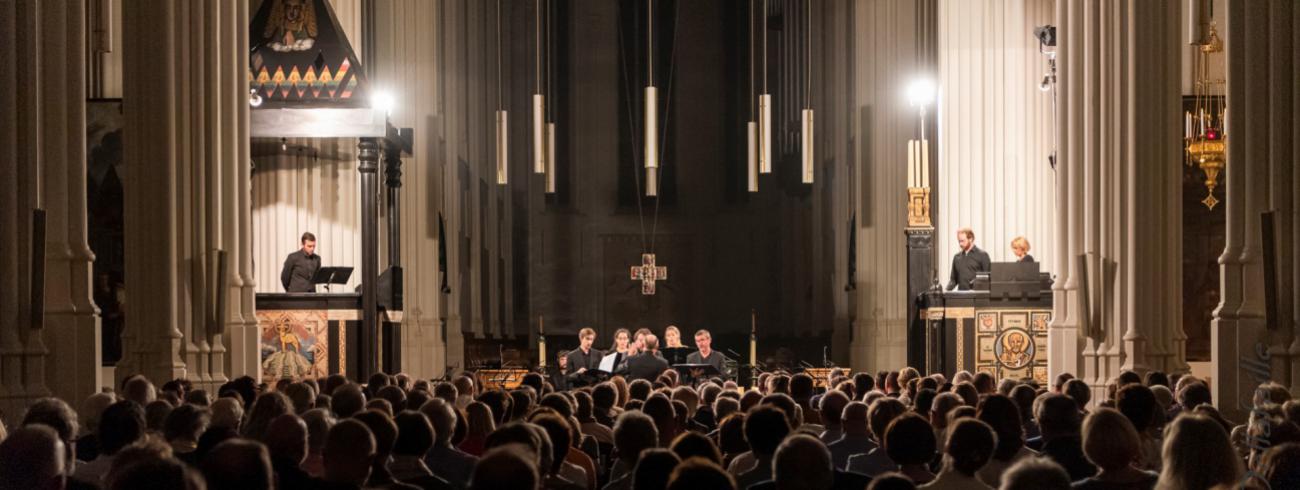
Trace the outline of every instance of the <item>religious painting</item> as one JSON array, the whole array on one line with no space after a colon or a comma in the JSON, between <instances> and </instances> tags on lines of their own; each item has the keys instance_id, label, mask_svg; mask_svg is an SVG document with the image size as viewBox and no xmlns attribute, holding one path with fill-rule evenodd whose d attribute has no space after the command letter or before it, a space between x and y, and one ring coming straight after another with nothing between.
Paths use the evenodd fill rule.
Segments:
<instances>
[{"instance_id":1,"label":"religious painting","mask_svg":"<svg viewBox=\"0 0 1300 490\"><path fill-rule=\"evenodd\" d=\"M1022 329L1016 328L1004 329L993 346L999 364L1006 369L1021 369L1033 361L1037 347L1031 339L1029 333Z\"/></svg>"},{"instance_id":2,"label":"religious painting","mask_svg":"<svg viewBox=\"0 0 1300 490\"><path fill-rule=\"evenodd\" d=\"M997 327L996 315L995 313L982 313L978 316L977 323L979 332L995 332Z\"/></svg>"},{"instance_id":3,"label":"religious painting","mask_svg":"<svg viewBox=\"0 0 1300 490\"><path fill-rule=\"evenodd\" d=\"M270 16L263 33L263 37L271 42L267 45L276 51L305 51L311 49L314 44L318 31L315 10L309 0L273 0L273 4Z\"/></svg>"},{"instance_id":4,"label":"religious painting","mask_svg":"<svg viewBox=\"0 0 1300 490\"><path fill-rule=\"evenodd\" d=\"M1032 315L1031 322L1032 329L1035 334L1046 334L1048 325L1050 318L1050 313L1036 313Z\"/></svg>"},{"instance_id":5,"label":"religious painting","mask_svg":"<svg viewBox=\"0 0 1300 490\"><path fill-rule=\"evenodd\" d=\"M261 329L259 338L263 379L300 378L322 378L329 375L329 319L327 310L269 310L257 312Z\"/></svg>"}]
</instances>

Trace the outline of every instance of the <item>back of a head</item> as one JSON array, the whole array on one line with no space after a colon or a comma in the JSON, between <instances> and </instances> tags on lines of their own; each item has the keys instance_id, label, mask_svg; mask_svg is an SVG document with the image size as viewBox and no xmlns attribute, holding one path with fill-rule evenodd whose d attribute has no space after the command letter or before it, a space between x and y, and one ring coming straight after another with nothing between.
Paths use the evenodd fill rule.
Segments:
<instances>
[{"instance_id":1,"label":"back of a head","mask_svg":"<svg viewBox=\"0 0 1300 490\"><path fill-rule=\"evenodd\" d=\"M349 383L336 387L331 395L331 405L333 410L338 418L346 418L351 416L362 410L366 403L366 398L364 393L358 385Z\"/></svg>"},{"instance_id":2,"label":"back of a head","mask_svg":"<svg viewBox=\"0 0 1300 490\"><path fill-rule=\"evenodd\" d=\"M62 488L66 466L65 455L66 449L57 431L46 425L38 423L16 429L0 443L0 489L6 490Z\"/></svg>"},{"instance_id":3,"label":"back of a head","mask_svg":"<svg viewBox=\"0 0 1300 490\"><path fill-rule=\"evenodd\" d=\"M1016 404L1020 412L1022 419L1028 419L1033 416L1034 412L1033 408L1034 402L1038 395L1034 388L1026 384L1019 384L1012 389L1009 395Z\"/></svg>"},{"instance_id":4,"label":"back of a head","mask_svg":"<svg viewBox=\"0 0 1300 490\"><path fill-rule=\"evenodd\" d=\"M284 393L290 400L295 413L300 415L313 408L317 393L309 384L299 382L291 384L285 388Z\"/></svg>"},{"instance_id":5,"label":"back of a head","mask_svg":"<svg viewBox=\"0 0 1300 490\"><path fill-rule=\"evenodd\" d=\"M302 417L308 429L308 441L309 453L318 454L323 450L329 432L332 427L337 421L329 410L322 408L315 408L304 413Z\"/></svg>"},{"instance_id":6,"label":"back of a head","mask_svg":"<svg viewBox=\"0 0 1300 490\"><path fill-rule=\"evenodd\" d=\"M571 428L565 418L553 413L542 413L530 418L530 422L542 428L551 442L551 467L541 469L548 474L557 472L562 465L572 445Z\"/></svg>"},{"instance_id":7,"label":"back of a head","mask_svg":"<svg viewBox=\"0 0 1300 490\"><path fill-rule=\"evenodd\" d=\"M387 458L391 453L397 437L397 428L394 422L385 414L372 410L367 410L353 416L352 418L365 424L375 439L375 450L377 458Z\"/></svg>"},{"instance_id":8,"label":"back of a head","mask_svg":"<svg viewBox=\"0 0 1300 490\"><path fill-rule=\"evenodd\" d=\"M859 372L853 376L853 383L855 387L855 391L859 396L864 395L875 388L875 381L873 376L869 373L863 372Z\"/></svg>"},{"instance_id":9,"label":"back of a head","mask_svg":"<svg viewBox=\"0 0 1300 490\"><path fill-rule=\"evenodd\" d=\"M894 419L887 427L884 440L886 452L890 459L900 465L915 465L926 464L933 459L936 449L936 442L933 429L925 418L915 413L908 412Z\"/></svg>"},{"instance_id":10,"label":"back of a head","mask_svg":"<svg viewBox=\"0 0 1300 490\"><path fill-rule=\"evenodd\" d=\"M633 471L631 490L665 490L673 469L682 461L677 454L667 449L653 448L642 453Z\"/></svg>"},{"instance_id":11,"label":"back of a head","mask_svg":"<svg viewBox=\"0 0 1300 490\"><path fill-rule=\"evenodd\" d=\"M1209 488L1222 484L1230 484L1237 481L1241 473L1241 462L1235 457L1226 432L1218 422L1204 415L1186 414L1178 416L1167 429L1162 450L1162 468L1158 488Z\"/></svg>"},{"instance_id":12,"label":"back of a head","mask_svg":"<svg viewBox=\"0 0 1300 490\"><path fill-rule=\"evenodd\" d=\"M107 407L101 418L100 438L101 450L108 455L112 455L121 449L135 442L143 436L145 427L145 416L143 408L133 401L123 400Z\"/></svg>"},{"instance_id":13,"label":"back of a head","mask_svg":"<svg viewBox=\"0 0 1300 490\"><path fill-rule=\"evenodd\" d=\"M784 412L772 405L758 405L747 414L744 427L745 438L754 454L761 457L773 455L778 447L791 430L789 423Z\"/></svg>"},{"instance_id":14,"label":"back of a head","mask_svg":"<svg viewBox=\"0 0 1300 490\"><path fill-rule=\"evenodd\" d=\"M258 396L248 414L247 418L240 429L240 436L255 440L261 440L267 428L275 418L293 411L291 401L280 392L266 392Z\"/></svg>"},{"instance_id":15,"label":"back of a head","mask_svg":"<svg viewBox=\"0 0 1300 490\"><path fill-rule=\"evenodd\" d=\"M812 377L805 373L798 373L791 377L789 386L790 396L798 402L802 402L807 400L812 396L814 388L814 381Z\"/></svg>"},{"instance_id":16,"label":"back of a head","mask_svg":"<svg viewBox=\"0 0 1300 490\"><path fill-rule=\"evenodd\" d=\"M1069 475L1060 465L1045 457L1027 457L1021 459L1011 466L1002 476L999 490L1071 490L1071 483Z\"/></svg>"},{"instance_id":17,"label":"back of a head","mask_svg":"<svg viewBox=\"0 0 1300 490\"><path fill-rule=\"evenodd\" d=\"M198 438L209 426L211 419L211 413L208 408L189 404L184 404L170 411L163 424L162 432L165 440L170 441L188 441L197 442Z\"/></svg>"},{"instance_id":18,"label":"back of a head","mask_svg":"<svg viewBox=\"0 0 1300 490\"><path fill-rule=\"evenodd\" d=\"M553 392L543 396L539 402L539 406L550 408L554 410L561 416L565 418L574 415L574 409L572 404L566 396L561 393Z\"/></svg>"},{"instance_id":19,"label":"back of a head","mask_svg":"<svg viewBox=\"0 0 1300 490\"><path fill-rule=\"evenodd\" d=\"M1274 446L1264 453L1260 463L1258 473L1268 484L1269 489L1300 488L1300 443L1288 443Z\"/></svg>"},{"instance_id":20,"label":"back of a head","mask_svg":"<svg viewBox=\"0 0 1300 490\"><path fill-rule=\"evenodd\" d=\"M1116 408L1129 419L1136 431L1141 432L1156 423L1156 417L1163 418L1163 414L1158 414L1158 404L1152 389L1139 383L1132 383L1125 386L1118 391L1116 399Z\"/></svg>"},{"instance_id":21,"label":"back of a head","mask_svg":"<svg viewBox=\"0 0 1300 490\"><path fill-rule=\"evenodd\" d=\"M829 390L821 397L820 402L819 409L823 423L829 425L838 425L842 418L842 412L849 402L849 397L843 392L836 390Z\"/></svg>"},{"instance_id":22,"label":"back of a head","mask_svg":"<svg viewBox=\"0 0 1300 490\"><path fill-rule=\"evenodd\" d=\"M493 490L505 488L532 490L539 488L540 479L536 464L528 449L518 444L509 444L488 450L475 466L469 487L470 490Z\"/></svg>"},{"instance_id":23,"label":"back of a head","mask_svg":"<svg viewBox=\"0 0 1300 490\"><path fill-rule=\"evenodd\" d=\"M820 440L805 434L798 434L785 439L776 450L773 465L773 478L779 490L823 490L831 488L834 478L834 468L829 450Z\"/></svg>"},{"instance_id":24,"label":"back of a head","mask_svg":"<svg viewBox=\"0 0 1300 490\"><path fill-rule=\"evenodd\" d=\"M683 462L676 466L669 477L668 490L692 490L696 489L727 490L736 490L736 484L731 475L717 465L703 458L694 458Z\"/></svg>"},{"instance_id":25,"label":"back of a head","mask_svg":"<svg viewBox=\"0 0 1300 490\"><path fill-rule=\"evenodd\" d=\"M147 430L153 433L157 433L162 432L164 424L168 416L173 409L173 405L168 401L164 399L158 399L145 406L146 420L146 424Z\"/></svg>"},{"instance_id":26,"label":"back of a head","mask_svg":"<svg viewBox=\"0 0 1300 490\"><path fill-rule=\"evenodd\" d=\"M996 447L996 436L992 428L988 424L975 419L967 418L956 421L948 430L945 451L946 459L953 469L967 476L974 476L977 471L986 465L991 458Z\"/></svg>"},{"instance_id":27,"label":"back of a head","mask_svg":"<svg viewBox=\"0 0 1300 490\"><path fill-rule=\"evenodd\" d=\"M534 457L535 463L542 459L543 444L541 437L545 431L534 431L532 425L518 421L505 424L499 427L488 436L484 446L489 449L514 444L520 445L528 449ZM546 468L538 467L539 471ZM549 453L545 456L549 460Z\"/></svg>"},{"instance_id":28,"label":"back of a head","mask_svg":"<svg viewBox=\"0 0 1300 490\"><path fill-rule=\"evenodd\" d=\"M1083 425L1082 448L1087 459L1104 471L1118 471L1130 465L1140 454L1138 433L1128 418L1116 410L1105 408L1100 408L1089 414ZM1146 387L1136 384L1130 384L1130 386Z\"/></svg>"},{"instance_id":29,"label":"back of a head","mask_svg":"<svg viewBox=\"0 0 1300 490\"><path fill-rule=\"evenodd\" d=\"M393 448L393 454L401 456L424 456L434 444L434 428L428 419L423 413L413 410L405 410L397 415L394 420L397 427L397 438Z\"/></svg>"},{"instance_id":30,"label":"back of a head","mask_svg":"<svg viewBox=\"0 0 1300 490\"><path fill-rule=\"evenodd\" d=\"M1081 415L1073 399L1065 395L1049 394L1040 401L1036 418L1044 437L1052 437L1078 434Z\"/></svg>"},{"instance_id":31,"label":"back of a head","mask_svg":"<svg viewBox=\"0 0 1300 490\"><path fill-rule=\"evenodd\" d=\"M972 379L972 383L980 394L988 394L995 393L996 386L994 377L990 374L981 370L980 372L976 373Z\"/></svg>"},{"instance_id":32,"label":"back of a head","mask_svg":"<svg viewBox=\"0 0 1300 490\"><path fill-rule=\"evenodd\" d=\"M1199 405L1212 403L1212 396L1208 386L1199 381L1189 381L1177 393L1177 399L1179 404L1186 410L1192 410Z\"/></svg>"},{"instance_id":33,"label":"back of a head","mask_svg":"<svg viewBox=\"0 0 1300 490\"><path fill-rule=\"evenodd\" d=\"M710 438L698 432L688 431L677 436L672 442L670 449L682 460L689 459L693 457L702 457L710 460L718 464L722 464L722 459L720 451Z\"/></svg>"},{"instance_id":34,"label":"back of a head","mask_svg":"<svg viewBox=\"0 0 1300 490\"><path fill-rule=\"evenodd\" d=\"M800 420L798 416L800 408L792 396L782 393L774 393L763 397L759 404L773 406L780 409L785 415L792 430L798 427Z\"/></svg>"},{"instance_id":35,"label":"back of a head","mask_svg":"<svg viewBox=\"0 0 1300 490\"><path fill-rule=\"evenodd\" d=\"M658 431L653 420L646 414L636 411L628 411L619 416L613 429L614 445L621 459L631 462L636 460L643 450L653 448L658 445Z\"/></svg>"},{"instance_id":36,"label":"back of a head","mask_svg":"<svg viewBox=\"0 0 1300 490\"><path fill-rule=\"evenodd\" d=\"M448 444L454 434L457 420L457 415L454 409L454 405L441 398L433 398L420 407L419 411L425 415L432 428L434 437L434 443L440 445ZM474 421L475 425L491 422L491 417L483 417L481 413L479 419ZM492 429L483 428L489 433ZM479 427L471 427L477 429Z\"/></svg>"},{"instance_id":37,"label":"back of a head","mask_svg":"<svg viewBox=\"0 0 1300 490\"><path fill-rule=\"evenodd\" d=\"M365 482L370 473L372 460L375 458L376 446L375 438L365 424L352 418L339 421L330 429L323 452L323 458L326 480L333 483L359 485Z\"/></svg>"},{"instance_id":38,"label":"back of a head","mask_svg":"<svg viewBox=\"0 0 1300 490\"><path fill-rule=\"evenodd\" d=\"M25 426L35 424L45 425L55 430L61 440L66 441L73 441L78 435L79 429L77 413L64 401L57 398L48 397L39 399L30 406L25 414L21 425Z\"/></svg>"},{"instance_id":39,"label":"back of a head","mask_svg":"<svg viewBox=\"0 0 1300 490\"><path fill-rule=\"evenodd\" d=\"M641 410L643 412L654 420L661 437L666 437L665 434L676 430L676 412L673 407L671 400L665 395L657 393L649 397L646 401Z\"/></svg>"},{"instance_id":40,"label":"back of a head","mask_svg":"<svg viewBox=\"0 0 1300 490\"><path fill-rule=\"evenodd\" d=\"M301 464L308 454L309 429L305 421L293 413L278 416L269 426L262 441L267 445L268 452L276 457L285 459L296 464Z\"/></svg>"},{"instance_id":41,"label":"back of a head","mask_svg":"<svg viewBox=\"0 0 1300 490\"><path fill-rule=\"evenodd\" d=\"M243 404L238 399L231 397L223 397L214 401L210 407L212 411L212 418L210 426L215 427L223 427L238 431L241 425L244 414Z\"/></svg>"},{"instance_id":42,"label":"back of a head","mask_svg":"<svg viewBox=\"0 0 1300 490\"><path fill-rule=\"evenodd\" d=\"M149 380L142 376L135 376L126 380L123 389L123 398L133 401L143 407L156 399L156 390L153 384Z\"/></svg>"},{"instance_id":43,"label":"back of a head","mask_svg":"<svg viewBox=\"0 0 1300 490\"><path fill-rule=\"evenodd\" d=\"M244 439L231 439L217 445L203 460L201 467L210 490L268 490L273 488L274 476L266 447L260 443Z\"/></svg>"},{"instance_id":44,"label":"back of a head","mask_svg":"<svg viewBox=\"0 0 1300 490\"><path fill-rule=\"evenodd\" d=\"M987 423L997 433L998 443L993 457L1002 461L1008 461L1022 448L1024 443L1023 428L1017 407L1011 399L1002 395L992 394L981 400L977 409L977 418Z\"/></svg>"},{"instance_id":45,"label":"back of a head","mask_svg":"<svg viewBox=\"0 0 1300 490\"><path fill-rule=\"evenodd\" d=\"M1068 396L1075 401L1080 410L1085 410L1091 399L1091 389L1086 382L1081 379L1071 379L1065 383L1063 390L1064 394Z\"/></svg>"},{"instance_id":46,"label":"back of a head","mask_svg":"<svg viewBox=\"0 0 1300 490\"><path fill-rule=\"evenodd\" d=\"M375 399L382 399L388 401L395 412L400 411L406 408L406 393L399 387L395 385L389 385L379 389L375 394Z\"/></svg>"},{"instance_id":47,"label":"back of a head","mask_svg":"<svg viewBox=\"0 0 1300 490\"><path fill-rule=\"evenodd\" d=\"M100 392L91 395L82 403L78 412L79 423L83 428L91 433L97 433L100 419L104 410L117 400L113 393Z\"/></svg>"},{"instance_id":48,"label":"back of a head","mask_svg":"<svg viewBox=\"0 0 1300 490\"><path fill-rule=\"evenodd\" d=\"M136 463L121 470L113 479L107 490L129 490L145 488L153 490L203 490L207 488L217 488L208 486L201 475L192 468L174 459L167 459L157 458Z\"/></svg>"},{"instance_id":49,"label":"back of a head","mask_svg":"<svg viewBox=\"0 0 1300 490\"><path fill-rule=\"evenodd\" d=\"M867 490L915 490L917 487L909 477L897 472L888 472L875 476L867 487Z\"/></svg>"},{"instance_id":50,"label":"back of a head","mask_svg":"<svg viewBox=\"0 0 1300 490\"><path fill-rule=\"evenodd\" d=\"M890 422L907 411L907 407L900 401L894 398L884 397L877 400L870 405L868 412L869 425L874 439L879 442L883 442L885 437L886 430Z\"/></svg>"}]
</instances>

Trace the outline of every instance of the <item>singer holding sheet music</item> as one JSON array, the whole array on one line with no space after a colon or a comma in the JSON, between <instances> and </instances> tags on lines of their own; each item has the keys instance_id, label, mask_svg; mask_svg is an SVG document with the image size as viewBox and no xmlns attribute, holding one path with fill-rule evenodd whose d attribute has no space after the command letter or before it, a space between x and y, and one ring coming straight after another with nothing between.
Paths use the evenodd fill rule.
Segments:
<instances>
[{"instance_id":1,"label":"singer holding sheet music","mask_svg":"<svg viewBox=\"0 0 1300 490\"><path fill-rule=\"evenodd\" d=\"M567 365L565 373L572 380L574 376L582 374L590 370L596 370L602 357L601 351L594 349L592 346L596 337L595 331L590 328L582 328L579 333L580 346L567 354Z\"/></svg>"},{"instance_id":2,"label":"singer holding sheet music","mask_svg":"<svg viewBox=\"0 0 1300 490\"><path fill-rule=\"evenodd\" d=\"M711 335L708 330L700 329L695 333L694 338L698 351L688 355L686 360L687 364L708 364L713 366L719 372L725 372L724 367L724 361L725 357L722 353L711 350Z\"/></svg>"},{"instance_id":3,"label":"singer holding sheet music","mask_svg":"<svg viewBox=\"0 0 1300 490\"><path fill-rule=\"evenodd\" d=\"M315 285L313 281L313 276L320 267L321 261L320 256L314 252L316 247L316 237L310 232L305 232L301 237L301 249L288 255L282 269L281 280L286 292L315 292Z\"/></svg>"}]
</instances>

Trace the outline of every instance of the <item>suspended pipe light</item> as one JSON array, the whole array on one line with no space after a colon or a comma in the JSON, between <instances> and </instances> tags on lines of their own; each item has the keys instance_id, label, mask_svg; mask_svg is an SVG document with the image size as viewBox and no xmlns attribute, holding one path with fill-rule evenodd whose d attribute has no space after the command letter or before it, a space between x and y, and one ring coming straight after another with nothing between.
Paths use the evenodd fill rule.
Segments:
<instances>
[{"instance_id":1,"label":"suspended pipe light","mask_svg":"<svg viewBox=\"0 0 1300 490\"><path fill-rule=\"evenodd\" d=\"M502 82L501 43L502 39L501 32L501 7L500 0L497 0L496 22L497 32L497 107L495 114L496 127L495 136L496 160L496 183L505 186L508 182L508 114L502 105Z\"/></svg>"},{"instance_id":2,"label":"suspended pipe light","mask_svg":"<svg viewBox=\"0 0 1300 490\"><path fill-rule=\"evenodd\" d=\"M658 135L658 114L657 89L654 84L654 52L653 35L654 31L653 14L653 0L647 0L647 75L648 83L644 90L644 136L645 146L644 164L646 171L646 196L651 197L657 196L658 187L657 183L659 160Z\"/></svg>"},{"instance_id":3,"label":"suspended pipe light","mask_svg":"<svg viewBox=\"0 0 1300 490\"><path fill-rule=\"evenodd\" d=\"M541 174L545 172L546 168L545 127L545 99L541 89L541 0L537 0L536 5L535 19L536 37L535 43L536 53L536 81L535 92L533 96L533 167L534 173Z\"/></svg>"},{"instance_id":4,"label":"suspended pipe light","mask_svg":"<svg viewBox=\"0 0 1300 490\"><path fill-rule=\"evenodd\" d=\"M806 70L805 93L805 107L801 112L802 160L801 172L803 184L811 184L814 180L814 114L811 105L811 6L812 0L805 0L806 6Z\"/></svg>"},{"instance_id":5,"label":"suspended pipe light","mask_svg":"<svg viewBox=\"0 0 1300 490\"><path fill-rule=\"evenodd\" d=\"M554 194L556 190L557 171L556 150L556 125L554 121L554 104L555 100L552 93L553 87L553 62L554 58L552 50L553 34L552 24L553 20L553 12L549 11L553 3L548 1L546 28L546 94L552 103L546 107L547 121L545 125L545 156L546 160L544 193Z\"/></svg>"},{"instance_id":6,"label":"suspended pipe light","mask_svg":"<svg viewBox=\"0 0 1300 490\"><path fill-rule=\"evenodd\" d=\"M762 59L763 93L759 96L758 135L759 150L758 157L759 171L764 174L771 173L772 169L771 146L771 131L772 127L771 112L771 96L768 92L767 81L767 0L763 0L762 5L763 13L760 24L763 31L762 38Z\"/></svg>"},{"instance_id":7,"label":"suspended pipe light","mask_svg":"<svg viewBox=\"0 0 1300 490\"><path fill-rule=\"evenodd\" d=\"M750 0L749 38L749 68L750 96L748 105L750 112L750 116L746 126L747 132L747 154L746 167L748 192L758 192L758 145L757 124L754 119L755 115L754 105L755 89L754 64L755 59L754 52L755 7L754 0Z\"/></svg>"}]
</instances>

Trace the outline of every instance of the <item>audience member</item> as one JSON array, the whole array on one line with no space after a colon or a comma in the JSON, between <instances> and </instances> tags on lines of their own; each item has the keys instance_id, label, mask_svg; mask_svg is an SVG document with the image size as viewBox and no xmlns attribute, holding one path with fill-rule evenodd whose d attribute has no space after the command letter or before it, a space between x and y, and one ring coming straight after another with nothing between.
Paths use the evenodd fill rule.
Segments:
<instances>
[{"instance_id":1,"label":"audience member","mask_svg":"<svg viewBox=\"0 0 1300 490\"><path fill-rule=\"evenodd\" d=\"M0 489L7 490L45 489L54 490L63 489L66 483L67 455L68 450L58 432L42 422L17 428L0 442Z\"/></svg>"},{"instance_id":2,"label":"audience member","mask_svg":"<svg viewBox=\"0 0 1300 490\"><path fill-rule=\"evenodd\" d=\"M494 490L510 488L529 490L540 489L540 481L535 459L526 447L520 444L508 444L503 446L493 448L485 452L472 473L470 486L470 490Z\"/></svg>"},{"instance_id":3,"label":"audience member","mask_svg":"<svg viewBox=\"0 0 1300 490\"><path fill-rule=\"evenodd\" d=\"M1242 472L1241 461L1235 457L1226 432L1220 424L1209 417L1193 414L1183 414L1169 425L1162 452L1162 469L1156 487L1162 490L1184 489L1189 490L1205 490L1221 485L1229 485L1239 482Z\"/></svg>"},{"instance_id":4,"label":"audience member","mask_svg":"<svg viewBox=\"0 0 1300 490\"><path fill-rule=\"evenodd\" d=\"M997 487L1001 485L1002 475L1009 467L1021 459L1034 455L1033 451L1024 446L1023 429L1017 407L1011 399L1002 395L992 394L981 400L977 408L976 417L990 426L997 436L997 444L993 457L978 473L978 477L987 485Z\"/></svg>"},{"instance_id":5,"label":"audience member","mask_svg":"<svg viewBox=\"0 0 1300 490\"><path fill-rule=\"evenodd\" d=\"M115 455L121 450L143 437L145 428L144 409L137 403L128 399L111 404L100 417L100 434L101 454L95 460L77 467L72 475L73 479L98 487L102 486L104 477L112 466Z\"/></svg>"},{"instance_id":6,"label":"audience member","mask_svg":"<svg viewBox=\"0 0 1300 490\"><path fill-rule=\"evenodd\" d=\"M675 468L669 478L667 490L691 490L700 489L723 490L735 490L748 487L738 487L737 482L723 469L703 458L695 458L681 463Z\"/></svg>"},{"instance_id":7,"label":"audience member","mask_svg":"<svg viewBox=\"0 0 1300 490\"><path fill-rule=\"evenodd\" d=\"M1072 482L1095 475L1097 469L1084 455L1080 433L1081 421L1080 413L1072 399L1066 395L1048 394L1038 405L1038 412L1036 416L1042 434L1037 444L1033 444L1039 452L1051 459L1066 470Z\"/></svg>"},{"instance_id":8,"label":"audience member","mask_svg":"<svg viewBox=\"0 0 1300 490\"><path fill-rule=\"evenodd\" d=\"M871 404L868 413L868 418L873 440L876 446L865 454L853 455L849 457L846 466L847 471L858 473L873 477L888 472L897 470L897 464L888 455L884 445L887 428L892 421L906 412L906 406L897 399L885 397L877 400Z\"/></svg>"},{"instance_id":9,"label":"audience member","mask_svg":"<svg viewBox=\"0 0 1300 490\"><path fill-rule=\"evenodd\" d=\"M974 419L964 419L956 422L948 429L948 436L944 449L942 468L933 481L920 488L935 490L990 489L988 485L976 478L977 472L989 462L996 447L996 436L992 428L987 423Z\"/></svg>"},{"instance_id":10,"label":"audience member","mask_svg":"<svg viewBox=\"0 0 1300 490\"><path fill-rule=\"evenodd\" d=\"M839 470L847 470L849 460L852 456L866 454L877 448L877 444L872 440L868 417L869 410L866 404L857 401L848 403L841 412L841 416L843 433L839 439L830 443L828 447L834 467Z\"/></svg>"},{"instance_id":11,"label":"audience member","mask_svg":"<svg viewBox=\"0 0 1300 490\"><path fill-rule=\"evenodd\" d=\"M1139 435L1129 418L1114 409L1100 408L1089 415L1083 425L1083 449L1087 457L1099 470L1096 475L1077 481L1073 488L1088 490L1121 490L1136 489L1149 490L1155 486L1158 475L1138 468L1135 464L1142 458ZM1129 384L1122 391L1137 388L1146 388L1140 384Z\"/></svg>"},{"instance_id":12,"label":"audience member","mask_svg":"<svg viewBox=\"0 0 1300 490\"><path fill-rule=\"evenodd\" d=\"M892 420L885 432L885 449L890 459L899 466L899 471L917 484L927 484L935 478L929 470L928 465L935 457L936 445L932 428L924 418L914 413L906 413Z\"/></svg>"},{"instance_id":13,"label":"audience member","mask_svg":"<svg viewBox=\"0 0 1300 490\"><path fill-rule=\"evenodd\" d=\"M740 488L749 488L749 486L772 478L772 463L776 450L791 431L788 419L783 411L771 405L759 405L747 414L744 428L745 436L754 459L754 465L747 470L739 472L736 476L736 485Z\"/></svg>"},{"instance_id":14,"label":"audience member","mask_svg":"<svg viewBox=\"0 0 1300 490\"><path fill-rule=\"evenodd\" d=\"M453 446L452 439L457 417L454 406L444 399L436 398L425 403L420 409L430 423L433 430L432 447L427 451L424 461L432 474L459 488L469 485L473 470L480 458ZM481 432L481 437L485 442L487 434L494 428L490 417L481 417L479 421L486 423L489 427L473 427L470 432ZM478 403L479 408L485 405Z\"/></svg>"},{"instance_id":15,"label":"audience member","mask_svg":"<svg viewBox=\"0 0 1300 490\"><path fill-rule=\"evenodd\" d=\"M263 444L251 440L235 438L221 443L205 456L201 468L209 490L269 490L275 488L274 475L267 449Z\"/></svg>"},{"instance_id":16,"label":"audience member","mask_svg":"<svg viewBox=\"0 0 1300 490\"><path fill-rule=\"evenodd\" d=\"M1028 457L1020 460L1007 469L1003 475L999 490L1071 490L1071 483L1068 473L1059 465L1047 458L1037 457Z\"/></svg>"},{"instance_id":17,"label":"audience member","mask_svg":"<svg viewBox=\"0 0 1300 490\"><path fill-rule=\"evenodd\" d=\"M634 490L664 490L667 486L671 475L674 469L681 461L677 454L668 449L654 448L643 452L634 470L630 488Z\"/></svg>"}]
</instances>

